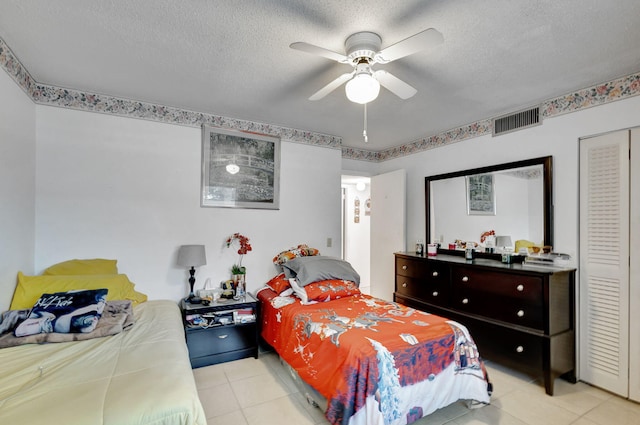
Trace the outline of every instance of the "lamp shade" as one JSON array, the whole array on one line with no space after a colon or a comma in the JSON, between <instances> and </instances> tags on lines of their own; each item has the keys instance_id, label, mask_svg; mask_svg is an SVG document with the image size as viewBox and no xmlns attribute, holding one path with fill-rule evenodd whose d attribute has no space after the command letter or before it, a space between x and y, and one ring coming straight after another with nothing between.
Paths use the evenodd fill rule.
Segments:
<instances>
[{"instance_id":1,"label":"lamp shade","mask_svg":"<svg viewBox=\"0 0 640 425\"><path fill-rule=\"evenodd\" d=\"M497 236L496 239L496 247L502 248L507 247L512 247L513 245L510 236Z\"/></svg>"},{"instance_id":2,"label":"lamp shade","mask_svg":"<svg viewBox=\"0 0 640 425\"><path fill-rule=\"evenodd\" d=\"M205 245L184 245L179 248L178 254L177 265L185 267L196 267L206 265Z\"/></svg>"},{"instance_id":3,"label":"lamp shade","mask_svg":"<svg viewBox=\"0 0 640 425\"><path fill-rule=\"evenodd\" d=\"M363 104L370 102L377 98L380 90L380 84L372 75L366 72L356 74L346 85L345 88L346 95L349 100L356 103Z\"/></svg>"}]
</instances>

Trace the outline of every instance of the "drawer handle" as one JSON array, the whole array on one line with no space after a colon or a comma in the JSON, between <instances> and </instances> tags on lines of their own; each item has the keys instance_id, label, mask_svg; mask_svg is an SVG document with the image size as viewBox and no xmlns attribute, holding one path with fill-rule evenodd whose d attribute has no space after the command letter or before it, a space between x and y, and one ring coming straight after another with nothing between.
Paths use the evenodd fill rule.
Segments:
<instances>
[{"instance_id":1,"label":"drawer handle","mask_svg":"<svg viewBox=\"0 0 640 425\"><path fill-rule=\"evenodd\" d=\"M407 270L407 265L403 265L402 268L403 270Z\"/></svg>"},{"instance_id":2,"label":"drawer handle","mask_svg":"<svg viewBox=\"0 0 640 425\"><path fill-rule=\"evenodd\" d=\"M228 334L224 334L222 335L218 335L219 340L220 339L223 339L228 337Z\"/></svg>"},{"instance_id":3,"label":"drawer handle","mask_svg":"<svg viewBox=\"0 0 640 425\"><path fill-rule=\"evenodd\" d=\"M525 314L523 310L519 310L517 313L518 318L519 317L523 317Z\"/></svg>"},{"instance_id":4,"label":"drawer handle","mask_svg":"<svg viewBox=\"0 0 640 425\"><path fill-rule=\"evenodd\" d=\"M468 276L464 276L462 279L463 282L467 282L469 281L469 277Z\"/></svg>"},{"instance_id":5,"label":"drawer handle","mask_svg":"<svg viewBox=\"0 0 640 425\"><path fill-rule=\"evenodd\" d=\"M525 352L524 351L524 347L522 346L517 346L516 348L516 352L519 353Z\"/></svg>"},{"instance_id":6,"label":"drawer handle","mask_svg":"<svg viewBox=\"0 0 640 425\"><path fill-rule=\"evenodd\" d=\"M469 302L470 301L466 298L462 300L463 305L464 304L468 304Z\"/></svg>"},{"instance_id":7,"label":"drawer handle","mask_svg":"<svg viewBox=\"0 0 640 425\"><path fill-rule=\"evenodd\" d=\"M431 294L435 297L439 296L438 295L438 292L436 291L435 291Z\"/></svg>"},{"instance_id":8,"label":"drawer handle","mask_svg":"<svg viewBox=\"0 0 640 425\"><path fill-rule=\"evenodd\" d=\"M406 288L408 286L407 282L404 282L402 285L402 287Z\"/></svg>"},{"instance_id":9,"label":"drawer handle","mask_svg":"<svg viewBox=\"0 0 640 425\"><path fill-rule=\"evenodd\" d=\"M435 270L432 274L433 277L437 277L438 276L438 272L436 271Z\"/></svg>"},{"instance_id":10,"label":"drawer handle","mask_svg":"<svg viewBox=\"0 0 640 425\"><path fill-rule=\"evenodd\" d=\"M517 291L522 292L524 290L524 286L521 284L520 284L516 287Z\"/></svg>"}]
</instances>

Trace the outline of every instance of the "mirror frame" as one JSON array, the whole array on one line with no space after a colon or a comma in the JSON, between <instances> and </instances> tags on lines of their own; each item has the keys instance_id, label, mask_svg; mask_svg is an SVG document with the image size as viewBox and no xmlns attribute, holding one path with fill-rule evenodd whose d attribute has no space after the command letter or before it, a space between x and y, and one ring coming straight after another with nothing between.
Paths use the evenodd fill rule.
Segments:
<instances>
[{"instance_id":1,"label":"mirror frame","mask_svg":"<svg viewBox=\"0 0 640 425\"><path fill-rule=\"evenodd\" d=\"M544 245L553 246L553 181L552 156L536 158L512 162L477 168L464 170L425 177L425 209L426 231L426 241L431 241L430 214L430 185L432 181L477 174L481 174L517 168L539 165L543 165L543 231ZM463 251L455 250L451 250L439 247L438 252L443 254L464 255ZM477 257L500 259L501 254L481 253L477 253Z\"/></svg>"}]
</instances>

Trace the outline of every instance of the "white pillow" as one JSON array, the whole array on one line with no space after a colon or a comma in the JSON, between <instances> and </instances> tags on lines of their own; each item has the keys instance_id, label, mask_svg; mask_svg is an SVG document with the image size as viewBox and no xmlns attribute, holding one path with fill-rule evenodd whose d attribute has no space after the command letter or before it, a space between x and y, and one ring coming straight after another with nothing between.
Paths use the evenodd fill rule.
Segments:
<instances>
[{"instance_id":1,"label":"white pillow","mask_svg":"<svg viewBox=\"0 0 640 425\"><path fill-rule=\"evenodd\" d=\"M294 294L300 299L303 305L314 304L318 301L309 301L307 294L303 286L302 287L296 278L290 278L289 281Z\"/></svg>"}]
</instances>

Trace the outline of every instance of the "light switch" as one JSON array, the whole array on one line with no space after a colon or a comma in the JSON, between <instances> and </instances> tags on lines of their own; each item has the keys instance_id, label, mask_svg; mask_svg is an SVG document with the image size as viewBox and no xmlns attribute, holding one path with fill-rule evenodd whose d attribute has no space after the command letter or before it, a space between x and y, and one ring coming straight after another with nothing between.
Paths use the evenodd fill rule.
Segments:
<instances>
[{"instance_id":1,"label":"light switch","mask_svg":"<svg viewBox=\"0 0 640 425\"><path fill-rule=\"evenodd\" d=\"M328 247L332 247L332 238L327 238L326 242L326 246Z\"/></svg>"}]
</instances>

